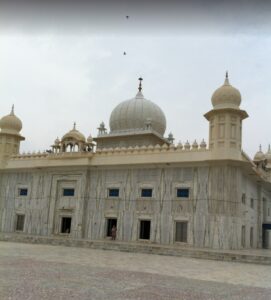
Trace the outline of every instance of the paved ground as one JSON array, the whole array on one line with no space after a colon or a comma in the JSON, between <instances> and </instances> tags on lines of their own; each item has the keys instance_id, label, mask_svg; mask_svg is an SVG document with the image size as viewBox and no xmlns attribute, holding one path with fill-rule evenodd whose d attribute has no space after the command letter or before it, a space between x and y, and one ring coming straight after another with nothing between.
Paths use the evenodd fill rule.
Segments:
<instances>
[{"instance_id":1,"label":"paved ground","mask_svg":"<svg viewBox=\"0 0 271 300\"><path fill-rule=\"evenodd\" d=\"M210 299L227 299L231 300L240 299L271 299L271 266L214 261L177 257L87 249L58 246L25 244L5 242L0 242L0 300L17 299L21 300L28 299L38 300L43 299L112 299L116 300L127 299L144 299L148 300L181 299L201 300Z\"/></svg>"}]
</instances>

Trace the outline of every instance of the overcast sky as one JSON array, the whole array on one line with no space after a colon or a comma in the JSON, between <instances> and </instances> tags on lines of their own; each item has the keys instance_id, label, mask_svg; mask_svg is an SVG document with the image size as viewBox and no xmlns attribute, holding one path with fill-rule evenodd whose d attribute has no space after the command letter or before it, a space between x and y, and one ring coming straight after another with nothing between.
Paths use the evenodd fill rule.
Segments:
<instances>
[{"instance_id":1,"label":"overcast sky","mask_svg":"<svg viewBox=\"0 0 271 300\"><path fill-rule=\"evenodd\" d=\"M61 138L65 133L71 129L75 120L78 130L87 135L96 136L98 124L103 120L108 128L111 111L119 102L134 97L137 91L138 77L143 76L143 93L145 97L159 105L165 113L167 121L166 137L171 131L177 142L208 140L208 123L202 115L212 108L211 96L215 89L223 84L226 70L228 70L230 83L241 91L242 99L241 108L247 111L249 118L244 121L243 132L243 149L252 157L262 143L264 152L271 141L270 127L271 101L271 40L270 13L264 3L255 5L253 1L241 2L239 6L229 3L220 6L209 2L197 1L197 5L170 5L145 6L140 0L137 6L119 3L115 6L72 6L64 10L64 6L54 7L35 7L3 6L0 15L0 115L9 114L12 104L15 104L15 113L23 122L22 135L27 138L21 145L21 151L47 150L57 137Z\"/></svg>"}]
</instances>

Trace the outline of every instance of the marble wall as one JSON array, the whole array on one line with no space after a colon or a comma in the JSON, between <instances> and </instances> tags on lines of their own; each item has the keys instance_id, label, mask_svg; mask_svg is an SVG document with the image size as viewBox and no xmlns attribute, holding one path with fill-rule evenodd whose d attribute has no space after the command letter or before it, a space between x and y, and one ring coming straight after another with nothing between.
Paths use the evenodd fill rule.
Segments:
<instances>
[{"instance_id":1,"label":"marble wall","mask_svg":"<svg viewBox=\"0 0 271 300\"><path fill-rule=\"evenodd\" d=\"M219 165L205 165L199 166L156 166L118 167L114 168L102 167L45 170L31 171L1 172L0 177L0 219L1 231L8 232L14 232L17 214L25 214L24 232L29 234L44 235L61 234L61 217L72 217L72 223L70 236L74 238L99 239L106 238L107 218L117 218L117 239L127 241L137 241L139 237L139 220L151 220L150 241L154 243L169 244L175 243L175 221L188 221L188 244L198 247L206 247L224 249L238 249L242 247L242 226L245 226L245 247L250 248L250 228L253 227L253 248L261 247L262 203L262 197L270 202L270 194L251 179L245 176L240 168L236 166L223 164ZM176 194L177 188L189 188L189 198L177 198ZM151 198L141 198L141 188L153 188L153 194ZM108 197L108 188L119 188L119 197ZM63 188L75 188L75 196L63 196ZM28 188L28 196L18 196L18 188ZM245 192L247 201L242 204L242 196ZM253 198L253 207L250 206Z\"/></svg>"}]
</instances>

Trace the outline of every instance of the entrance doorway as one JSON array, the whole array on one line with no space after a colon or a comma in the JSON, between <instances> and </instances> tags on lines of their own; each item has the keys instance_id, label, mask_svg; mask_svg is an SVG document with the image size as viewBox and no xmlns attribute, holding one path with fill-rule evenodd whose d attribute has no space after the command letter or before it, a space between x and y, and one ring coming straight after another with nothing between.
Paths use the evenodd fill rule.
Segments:
<instances>
[{"instance_id":1,"label":"entrance doorway","mask_svg":"<svg viewBox=\"0 0 271 300\"><path fill-rule=\"evenodd\" d=\"M246 229L244 225L241 227L241 245L244 249L246 246Z\"/></svg>"},{"instance_id":2,"label":"entrance doorway","mask_svg":"<svg viewBox=\"0 0 271 300\"><path fill-rule=\"evenodd\" d=\"M269 241L268 240L268 230L271 230L271 224L263 224L262 227L262 247L264 248L268 248Z\"/></svg>"},{"instance_id":3,"label":"entrance doorway","mask_svg":"<svg viewBox=\"0 0 271 300\"><path fill-rule=\"evenodd\" d=\"M150 239L150 233L151 221L149 220L140 220L140 230L139 239L143 239L148 240Z\"/></svg>"},{"instance_id":4,"label":"entrance doorway","mask_svg":"<svg viewBox=\"0 0 271 300\"><path fill-rule=\"evenodd\" d=\"M113 226L115 226L117 229L117 218L108 218L107 220L106 235L107 237L111 237L112 236L111 231Z\"/></svg>"},{"instance_id":5,"label":"entrance doorway","mask_svg":"<svg viewBox=\"0 0 271 300\"><path fill-rule=\"evenodd\" d=\"M70 234L71 230L71 222L72 218L70 217L62 217L61 224L61 233L63 233Z\"/></svg>"},{"instance_id":6,"label":"entrance doorway","mask_svg":"<svg viewBox=\"0 0 271 300\"><path fill-rule=\"evenodd\" d=\"M175 241L178 242L182 242L187 243L187 234L188 222L184 221L176 221L176 226L175 237Z\"/></svg>"}]
</instances>

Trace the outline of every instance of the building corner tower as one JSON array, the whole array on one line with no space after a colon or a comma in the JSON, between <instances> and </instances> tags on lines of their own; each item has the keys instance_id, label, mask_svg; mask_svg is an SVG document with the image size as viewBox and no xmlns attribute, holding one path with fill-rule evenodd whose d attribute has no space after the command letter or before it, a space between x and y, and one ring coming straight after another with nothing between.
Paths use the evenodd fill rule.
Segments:
<instances>
[{"instance_id":1,"label":"building corner tower","mask_svg":"<svg viewBox=\"0 0 271 300\"><path fill-rule=\"evenodd\" d=\"M15 155L19 153L20 147L20 142L26 139L22 136L21 136L20 132L22 128L22 123L20 119L14 114L14 107L13 105L10 114L5 116L1 118L0 123L0 165L3 166L11 155Z\"/></svg>"},{"instance_id":2,"label":"building corner tower","mask_svg":"<svg viewBox=\"0 0 271 300\"><path fill-rule=\"evenodd\" d=\"M211 99L213 107L214 108L204 115L209 122L209 148L212 152L212 157L215 159L221 158L230 159L241 159L242 143L242 121L248 117L247 112L239 108L241 101L241 93L229 83L228 73L226 71L225 83L214 92Z\"/></svg>"}]
</instances>

